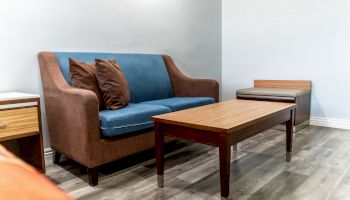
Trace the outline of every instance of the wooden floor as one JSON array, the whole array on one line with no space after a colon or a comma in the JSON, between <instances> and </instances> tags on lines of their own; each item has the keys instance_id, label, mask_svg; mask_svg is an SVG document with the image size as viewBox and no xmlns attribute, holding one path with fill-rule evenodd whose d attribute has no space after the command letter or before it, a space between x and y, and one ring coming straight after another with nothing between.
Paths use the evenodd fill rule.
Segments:
<instances>
[{"instance_id":1,"label":"wooden floor","mask_svg":"<svg viewBox=\"0 0 350 200\"><path fill-rule=\"evenodd\" d=\"M287 200L291 199L295 200L300 199L305 200L350 199L350 131L311 126L304 129L295 135L293 160L290 164L285 161L285 132L269 130L239 144L237 152L232 155L230 199L268 200L279 199ZM71 196L77 199L88 199L95 200L99 199L136 200L157 200L170 199L174 200L189 199L220 199L218 149L209 146L184 142L178 142L169 146L167 150L165 170L165 188L159 189L156 185L156 173L155 160L153 159L154 151L145 152L140 155L130 157L105 166L101 169L99 186L91 187L86 183L88 177L80 165L70 160L64 160L58 165L52 164L51 158L47 158L47 176Z\"/></svg>"}]
</instances>

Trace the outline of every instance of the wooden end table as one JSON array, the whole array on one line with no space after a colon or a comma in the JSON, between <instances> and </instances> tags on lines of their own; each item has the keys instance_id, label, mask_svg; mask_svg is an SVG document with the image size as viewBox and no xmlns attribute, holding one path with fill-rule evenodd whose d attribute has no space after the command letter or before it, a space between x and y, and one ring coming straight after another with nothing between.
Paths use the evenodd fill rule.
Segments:
<instances>
[{"instance_id":1,"label":"wooden end table","mask_svg":"<svg viewBox=\"0 0 350 200\"><path fill-rule=\"evenodd\" d=\"M261 101L239 100L230 100L227 101L185 110L171 113L154 116L155 130L156 159L158 187L162 188L164 184L164 136L170 136L187 140L219 147L220 169L221 195L222 199L227 199L229 196L230 172L231 146L237 143L255 135L276 125L286 122L286 160L291 162L292 144L294 117L296 104L290 103L267 102Z\"/></svg>"},{"instance_id":2,"label":"wooden end table","mask_svg":"<svg viewBox=\"0 0 350 200\"><path fill-rule=\"evenodd\" d=\"M7 93L0 93L0 143L13 153L43 173L45 173L45 167L43 147L42 131L40 101L39 95L30 94L13 92Z\"/></svg>"}]
</instances>

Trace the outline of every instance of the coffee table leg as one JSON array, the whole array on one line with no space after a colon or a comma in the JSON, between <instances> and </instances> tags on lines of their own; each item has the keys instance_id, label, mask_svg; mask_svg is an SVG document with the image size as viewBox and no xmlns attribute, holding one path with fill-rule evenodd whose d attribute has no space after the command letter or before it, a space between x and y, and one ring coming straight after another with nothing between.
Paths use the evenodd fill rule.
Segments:
<instances>
[{"instance_id":1,"label":"coffee table leg","mask_svg":"<svg viewBox=\"0 0 350 200\"><path fill-rule=\"evenodd\" d=\"M232 144L232 158L235 160L237 157L238 155L238 151L237 153L238 149L238 144L234 144L233 146Z\"/></svg>"},{"instance_id":2,"label":"coffee table leg","mask_svg":"<svg viewBox=\"0 0 350 200\"><path fill-rule=\"evenodd\" d=\"M231 150L231 146L228 139L226 134L220 134L219 156L220 158L220 173L221 193L221 199L228 199L229 195L230 177L230 170Z\"/></svg>"},{"instance_id":3,"label":"coffee table leg","mask_svg":"<svg viewBox=\"0 0 350 200\"><path fill-rule=\"evenodd\" d=\"M237 151L238 149L238 144L234 144L233 146L232 144L232 149L233 151Z\"/></svg>"},{"instance_id":4,"label":"coffee table leg","mask_svg":"<svg viewBox=\"0 0 350 200\"><path fill-rule=\"evenodd\" d=\"M161 135L160 126L158 122L155 122L154 128L155 132L155 139L156 157L157 176L157 181L159 189L164 187L164 136L162 133Z\"/></svg>"},{"instance_id":5,"label":"coffee table leg","mask_svg":"<svg viewBox=\"0 0 350 200\"><path fill-rule=\"evenodd\" d=\"M294 108L291 112L291 119L286 122L286 159L289 163L291 161L292 155L292 145L293 135L294 117L295 112Z\"/></svg>"}]
</instances>

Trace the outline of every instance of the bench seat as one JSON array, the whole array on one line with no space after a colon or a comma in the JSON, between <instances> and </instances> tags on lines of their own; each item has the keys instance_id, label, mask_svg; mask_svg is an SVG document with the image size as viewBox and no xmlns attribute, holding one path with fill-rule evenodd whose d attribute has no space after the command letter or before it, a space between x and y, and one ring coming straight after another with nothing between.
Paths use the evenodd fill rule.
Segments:
<instances>
[{"instance_id":1,"label":"bench seat","mask_svg":"<svg viewBox=\"0 0 350 200\"><path fill-rule=\"evenodd\" d=\"M310 93L310 90L301 89L281 88L272 88L258 87L255 87L251 88L241 89L237 90L237 95L252 95L265 96L284 97L295 97L300 96L305 94Z\"/></svg>"}]
</instances>

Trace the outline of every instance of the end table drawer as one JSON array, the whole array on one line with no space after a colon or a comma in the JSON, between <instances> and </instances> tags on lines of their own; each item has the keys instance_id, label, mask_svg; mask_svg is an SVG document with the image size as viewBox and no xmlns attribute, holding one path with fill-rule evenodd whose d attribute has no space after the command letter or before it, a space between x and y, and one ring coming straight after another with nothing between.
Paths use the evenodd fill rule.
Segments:
<instances>
[{"instance_id":1,"label":"end table drawer","mask_svg":"<svg viewBox=\"0 0 350 200\"><path fill-rule=\"evenodd\" d=\"M26 107L28 108L23 108L4 110L0 110L0 139L3 137L15 136L16 135L35 132L39 132L39 128L38 115L37 107Z\"/></svg>"}]
</instances>

